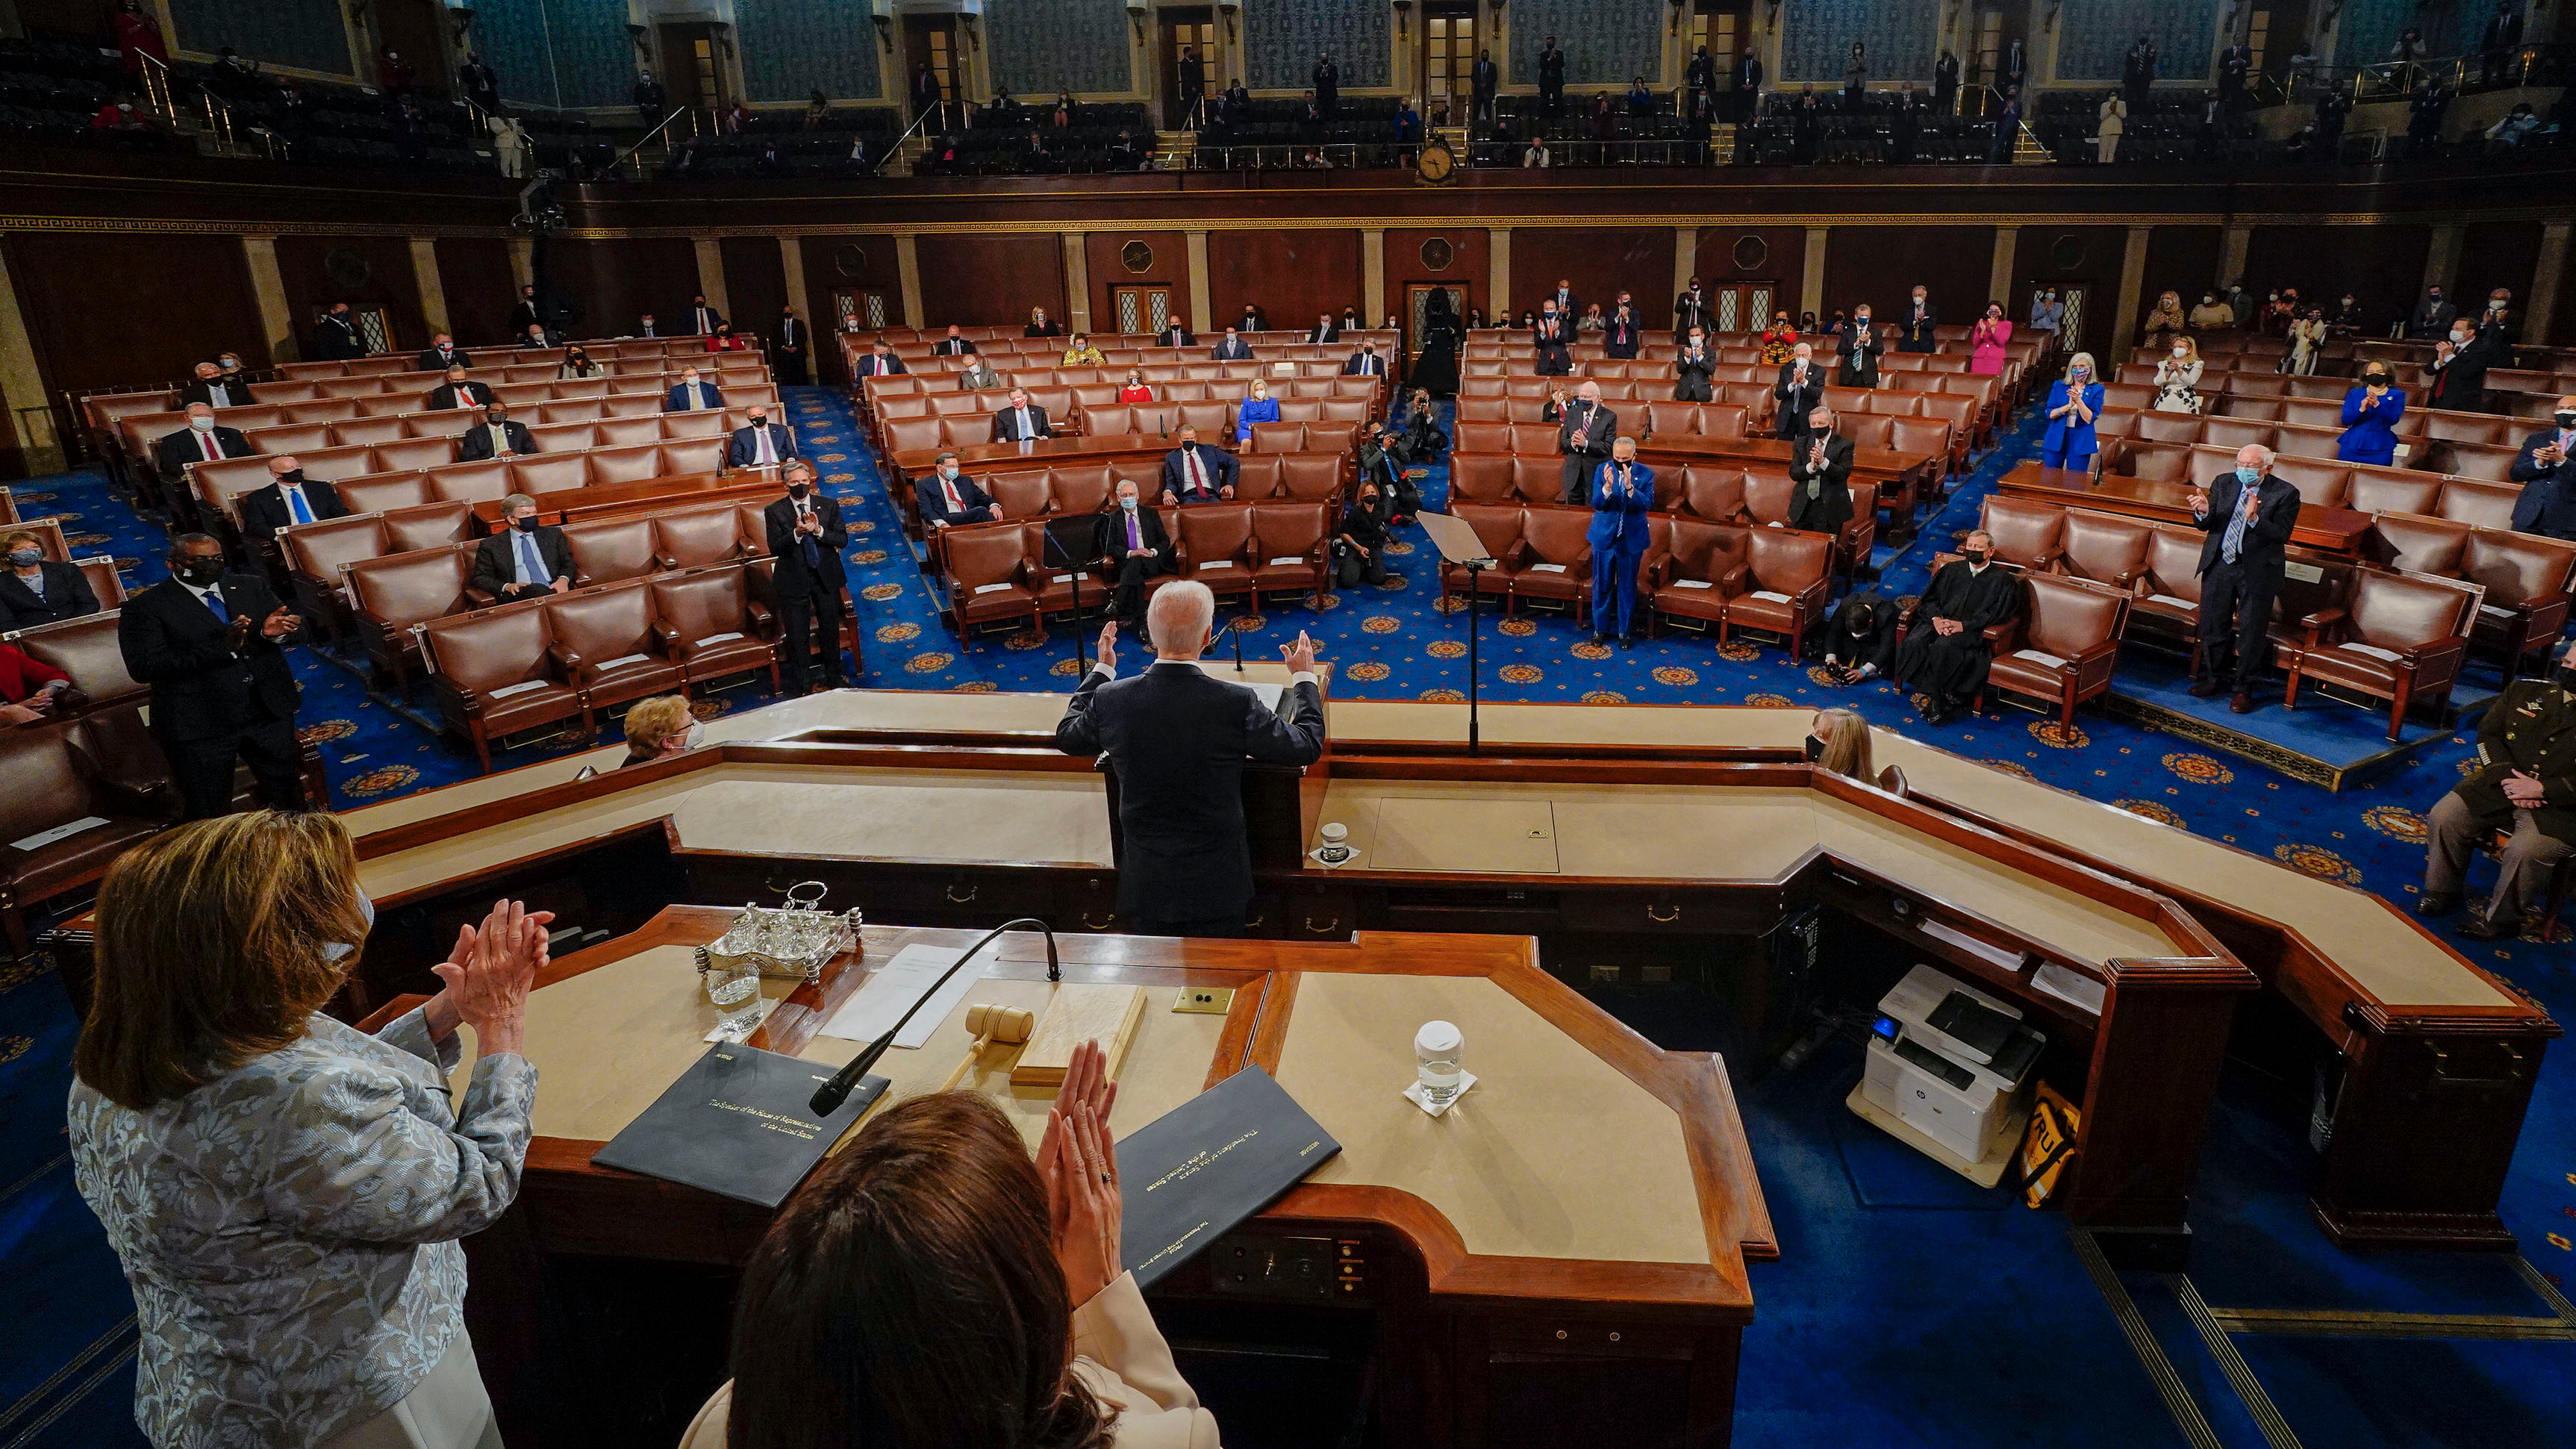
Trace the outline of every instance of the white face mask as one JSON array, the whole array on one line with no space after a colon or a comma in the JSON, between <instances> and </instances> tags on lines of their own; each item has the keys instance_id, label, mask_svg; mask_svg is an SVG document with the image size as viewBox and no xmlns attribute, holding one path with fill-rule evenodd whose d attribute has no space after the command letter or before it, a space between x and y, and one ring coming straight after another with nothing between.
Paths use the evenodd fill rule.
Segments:
<instances>
[{"instance_id":1,"label":"white face mask","mask_svg":"<svg viewBox=\"0 0 2576 1449\"><path fill-rule=\"evenodd\" d=\"M2177 359L2183 359L2187 357L2187 350L2180 348L2175 348L2172 352L2172 356Z\"/></svg>"},{"instance_id":2,"label":"white face mask","mask_svg":"<svg viewBox=\"0 0 2576 1449\"><path fill-rule=\"evenodd\" d=\"M2463 331L2454 331L2451 335L2451 341L2456 345L2465 344L2471 334Z\"/></svg>"},{"instance_id":3,"label":"white face mask","mask_svg":"<svg viewBox=\"0 0 2576 1449\"><path fill-rule=\"evenodd\" d=\"M189 426L193 429L200 431L211 431L214 427L216 422L209 416L192 416L189 420Z\"/></svg>"},{"instance_id":4,"label":"white face mask","mask_svg":"<svg viewBox=\"0 0 2576 1449\"><path fill-rule=\"evenodd\" d=\"M693 751L704 746L706 732L704 724L699 722L693 722L684 736L683 751Z\"/></svg>"},{"instance_id":5,"label":"white face mask","mask_svg":"<svg viewBox=\"0 0 2576 1449\"><path fill-rule=\"evenodd\" d=\"M1122 496L1119 500L1121 508L1128 512L1135 512L1138 506L1138 499L1133 496Z\"/></svg>"},{"instance_id":6,"label":"white face mask","mask_svg":"<svg viewBox=\"0 0 2576 1449\"><path fill-rule=\"evenodd\" d=\"M939 470L941 478L945 481L953 483L959 476L959 471L954 467L944 467Z\"/></svg>"}]
</instances>

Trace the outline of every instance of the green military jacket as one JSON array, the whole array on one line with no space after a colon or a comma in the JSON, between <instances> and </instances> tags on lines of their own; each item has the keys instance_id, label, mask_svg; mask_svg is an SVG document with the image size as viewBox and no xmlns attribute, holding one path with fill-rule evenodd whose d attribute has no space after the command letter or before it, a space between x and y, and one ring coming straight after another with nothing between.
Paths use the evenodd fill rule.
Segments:
<instances>
[{"instance_id":1,"label":"green military jacket","mask_svg":"<svg viewBox=\"0 0 2576 1449\"><path fill-rule=\"evenodd\" d=\"M2514 683L2487 709L2478 734L2476 767L2456 791L2482 823L2501 826L2509 822L2513 809L2502 789L2502 782L2512 770L2542 781L2545 803L2535 812L2537 825L2551 837L2576 844L2576 693L2548 679L2524 679Z\"/></svg>"}]
</instances>

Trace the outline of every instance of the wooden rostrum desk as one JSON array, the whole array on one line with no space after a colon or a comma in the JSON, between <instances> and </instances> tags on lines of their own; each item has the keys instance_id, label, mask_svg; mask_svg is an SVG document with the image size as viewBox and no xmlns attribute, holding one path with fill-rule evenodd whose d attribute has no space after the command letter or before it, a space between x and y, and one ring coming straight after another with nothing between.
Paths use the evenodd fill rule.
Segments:
<instances>
[{"instance_id":1,"label":"wooden rostrum desk","mask_svg":"<svg viewBox=\"0 0 2576 1449\"><path fill-rule=\"evenodd\" d=\"M2497 1248L2511 1243L2493 1209L2542 1054L2557 1025L2380 899L1882 731L1876 751L1908 776L1906 798L1813 774L1796 759L1807 710L1671 706L1497 705L1483 711L1484 755L1464 756L1464 705L1328 701L1329 752L1311 769L1246 771L1257 893L1247 925L1255 939L1349 945L1355 932L1434 931L1564 939L1746 940L1807 903L1823 906L1946 968L2025 1002L2055 1043L2051 1081L2085 1107L2083 1151L2061 1194L2071 1220L2153 1253L2181 1228L2216 1076L2231 1049L2327 1068L2331 1135L2313 1170L2311 1205L2321 1227L2345 1244ZM1096 765L1053 751L1061 695L837 691L710 721L715 746L666 762L574 780L581 765L613 766L616 750L565 758L347 813L381 917L359 972L373 1004L433 985L425 970L472 911L508 890L604 937L641 929L669 904L772 900L797 880L821 879L877 922L964 929L1034 913L1066 933L1115 932L1115 842ZM2106 983L2100 1023L2028 991L2028 956L2060 962ZM1425 1414L1424 1443L1484 1443L1493 1402ZM1333 871L1304 858L1326 818L1349 825L1361 858ZM1920 931L1925 919L2026 958L2014 971ZM1740 1251L1765 1254L1747 1196ZM1535 856L1525 821L1543 810L1548 860Z\"/></svg>"}]
</instances>

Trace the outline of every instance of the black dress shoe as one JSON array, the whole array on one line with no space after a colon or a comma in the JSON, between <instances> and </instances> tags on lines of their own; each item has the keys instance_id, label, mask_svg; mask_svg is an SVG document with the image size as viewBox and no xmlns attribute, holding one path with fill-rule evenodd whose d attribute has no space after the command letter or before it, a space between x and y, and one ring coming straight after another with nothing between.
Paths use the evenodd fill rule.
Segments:
<instances>
[{"instance_id":1,"label":"black dress shoe","mask_svg":"<svg viewBox=\"0 0 2576 1449\"><path fill-rule=\"evenodd\" d=\"M2427 894L2420 898L2415 908L2418 914L2430 918L2444 917L2457 911L2462 903L2459 896Z\"/></svg>"},{"instance_id":2,"label":"black dress shoe","mask_svg":"<svg viewBox=\"0 0 2576 1449\"><path fill-rule=\"evenodd\" d=\"M2470 919L2457 928L2459 934L2470 939L2486 941L2515 939L2520 935L2522 927L2519 917L2483 917Z\"/></svg>"},{"instance_id":3,"label":"black dress shoe","mask_svg":"<svg viewBox=\"0 0 2576 1449\"><path fill-rule=\"evenodd\" d=\"M2232 695L2228 706L2231 712L2238 714L2249 714L2256 711L2260 706L2249 692L2239 691Z\"/></svg>"},{"instance_id":4,"label":"black dress shoe","mask_svg":"<svg viewBox=\"0 0 2576 1449\"><path fill-rule=\"evenodd\" d=\"M1606 647L1609 641L1607 636L1600 632L1596 631L1591 634L1588 642L1593 646Z\"/></svg>"},{"instance_id":5,"label":"black dress shoe","mask_svg":"<svg viewBox=\"0 0 2576 1449\"><path fill-rule=\"evenodd\" d=\"M1635 635L1631 633L1623 633L1619 638L1619 646L1623 649L1632 649L1636 641Z\"/></svg>"},{"instance_id":6,"label":"black dress shoe","mask_svg":"<svg viewBox=\"0 0 2576 1449\"><path fill-rule=\"evenodd\" d=\"M2222 692L2225 686L2216 679L2194 680L2188 691L2192 698L2206 698L2213 697Z\"/></svg>"}]
</instances>

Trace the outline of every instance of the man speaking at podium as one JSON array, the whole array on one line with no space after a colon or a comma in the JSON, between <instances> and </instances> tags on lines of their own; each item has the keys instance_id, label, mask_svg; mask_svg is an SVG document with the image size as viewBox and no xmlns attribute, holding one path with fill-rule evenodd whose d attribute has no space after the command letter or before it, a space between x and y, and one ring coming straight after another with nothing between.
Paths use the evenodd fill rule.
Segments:
<instances>
[{"instance_id":1,"label":"man speaking at podium","mask_svg":"<svg viewBox=\"0 0 2576 1449\"><path fill-rule=\"evenodd\" d=\"M1055 733L1057 748L1074 756L1108 755L1116 772L1121 849L1118 910L1125 932L1143 935L1231 938L1241 934L1253 887L1240 781L1245 761L1305 766L1320 757L1325 732L1313 642L1303 633L1281 651L1292 673L1278 714L1247 689L1204 672L1199 659L1210 642L1215 599L1205 585L1187 580L1165 585L1150 601L1146 619L1156 661L1135 679L1115 679L1116 623L1103 625L1093 669L1084 677Z\"/></svg>"}]
</instances>

